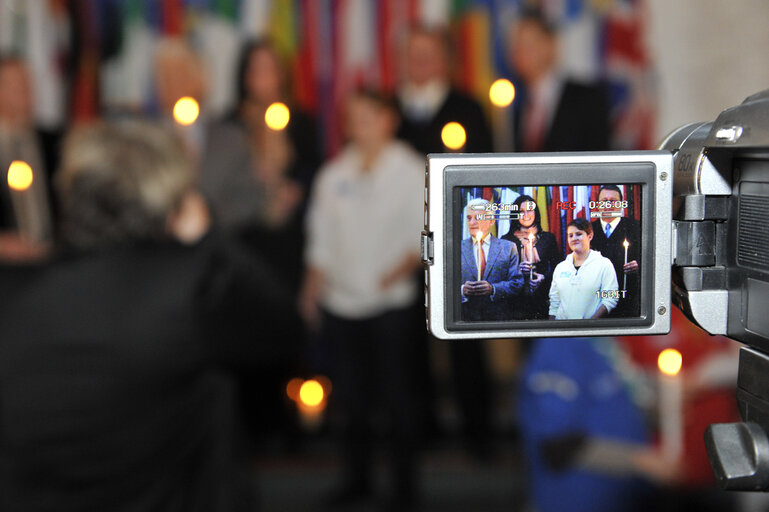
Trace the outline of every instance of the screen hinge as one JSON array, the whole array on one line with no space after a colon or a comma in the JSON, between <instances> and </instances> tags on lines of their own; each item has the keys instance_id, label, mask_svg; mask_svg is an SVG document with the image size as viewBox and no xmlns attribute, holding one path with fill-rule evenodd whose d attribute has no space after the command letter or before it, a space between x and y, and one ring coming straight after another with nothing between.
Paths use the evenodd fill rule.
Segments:
<instances>
[{"instance_id":1,"label":"screen hinge","mask_svg":"<svg viewBox=\"0 0 769 512\"><path fill-rule=\"evenodd\" d=\"M434 260L434 249L433 232L422 232L421 241L421 256L422 262L426 265L432 265Z\"/></svg>"}]
</instances>

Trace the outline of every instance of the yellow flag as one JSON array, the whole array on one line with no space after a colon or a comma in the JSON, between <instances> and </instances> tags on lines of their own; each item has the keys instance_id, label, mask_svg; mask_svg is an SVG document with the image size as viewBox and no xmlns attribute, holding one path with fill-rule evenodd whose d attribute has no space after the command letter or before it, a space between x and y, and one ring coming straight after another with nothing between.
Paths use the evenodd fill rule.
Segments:
<instances>
[{"instance_id":1,"label":"yellow flag","mask_svg":"<svg viewBox=\"0 0 769 512\"><path fill-rule=\"evenodd\" d=\"M547 203L547 189L543 186L537 187L536 198L537 207L540 213L541 225L543 231L549 231L549 227Z\"/></svg>"}]
</instances>

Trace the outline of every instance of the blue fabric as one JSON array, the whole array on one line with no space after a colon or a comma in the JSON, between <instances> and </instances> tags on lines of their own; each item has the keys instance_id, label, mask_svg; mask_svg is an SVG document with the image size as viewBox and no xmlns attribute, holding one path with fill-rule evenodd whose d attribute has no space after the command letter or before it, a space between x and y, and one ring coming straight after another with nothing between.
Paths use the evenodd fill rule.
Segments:
<instances>
[{"instance_id":1,"label":"blue fabric","mask_svg":"<svg viewBox=\"0 0 769 512\"><path fill-rule=\"evenodd\" d=\"M609 360L599 349L601 343L615 343L609 339L561 339L537 339L523 372L518 413L525 452L529 463L534 507L539 512L608 512L630 510L647 489L640 481L630 478L616 478L597 473L574 469L555 472L545 466L540 451L543 442L568 434L581 433L591 437L643 444L648 442L644 419L641 412L631 399L626 385L610 364Z\"/></svg>"}]
</instances>

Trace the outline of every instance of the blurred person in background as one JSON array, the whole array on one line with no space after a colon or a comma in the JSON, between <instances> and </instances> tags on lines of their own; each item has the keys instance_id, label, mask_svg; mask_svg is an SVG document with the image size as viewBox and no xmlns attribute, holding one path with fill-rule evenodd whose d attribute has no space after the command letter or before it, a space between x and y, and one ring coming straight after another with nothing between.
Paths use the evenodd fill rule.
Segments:
<instances>
[{"instance_id":1,"label":"blurred person in background","mask_svg":"<svg viewBox=\"0 0 769 512\"><path fill-rule=\"evenodd\" d=\"M51 180L57 165L59 134L38 128L34 125L32 98L32 84L25 61L9 56L0 56L0 179L0 251L0 260L10 260L21 261L40 258L45 255L54 237L53 204ZM25 162L32 171L32 182L22 189L7 176L13 161Z\"/></svg>"},{"instance_id":2,"label":"blurred person in background","mask_svg":"<svg viewBox=\"0 0 769 512\"><path fill-rule=\"evenodd\" d=\"M242 50L237 72L238 103L232 112L212 128L202 169L201 186L211 205L216 222L227 230L240 231L253 227L282 229L301 221L307 194L320 161L318 137L314 119L290 103L287 78L283 63L273 45L268 40L256 40L245 44ZM265 117L268 108L277 101L289 107L288 124L283 127L269 126Z\"/></svg>"},{"instance_id":3,"label":"blurred person in background","mask_svg":"<svg viewBox=\"0 0 769 512\"><path fill-rule=\"evenodd\" d=\"M552 281L554 269L563 259L562 255L554 235L543 230L541 224L541 214L535 201L529 195L521 195L512 203L517 206L515 211L521 212L518 219L510 221L510 231L501 238L514 242L521 258L520 271L525 277L531 272L542 277L542 281L532 293L529 299L518 301L513 310L513 319L548 319L549 301L548 295ZM533 262L525 261L524 255L528 253L530 244Z\"/></svg>"},{"instance_id":4,"label":"blurred person in background","mask_svg":"<svg viewBox=\"0 0 769 512\"><path fill-rule=\"evenodd\" d=\"M409 143L421 154L446 152L441 135L443 127L450 122L459 122L465 129L467 140L462 152L483 153L493 151L491 131L481 106L473 99L456 89L451 83L451 44L449 34L443 29L414 26L406 35L404 47L402 75L397 91L397 98L402 120L398 136ZM491 455L490 441L492 437L491 418L492 389L487 357L482 343L453 343L448 346L453 388L462 419L465 440L471 452L483 460ZM418 306L415 312L414 331L424 353L420 357L425 367L424 375L429 376L427 339L434 339L424 333L424 312L421 284L416 301ZM426 395L424 408L429 411L433 406L432 379L422 384ZM423 278L421 270L414 280L422 284Z\"/></svg>"},{"instance_id":5,"label":"blurred person in background","mask_svg":"<svg viewBox=\"0 0 769 512\"><path fill-rule=\"evenodd\" d=\"M444 29L416 26L406 35L403 60L403 76L397 90L397 96L402 118L398 136L411 144L421 154L446 152L441 136L442 129L449 122L459 122L464 128L468 138L462 151L470 153L492 152L492 139L489 126L481 107L476 101L458 90L451 84L451 45L448 33Z\"/></svg>"},{"instance_id":6,"label":"blurred person in background","mask_svg":"<svg viewBox=\"0 0 769 512\"><path fill-rule=\"evenodd\" d=\"M318 165L318 140L314 120L289 101L288 80L281 58L272 44L266 40L254 40L243 45L237 71L238 103L233 111L223 119L210 126L201 171L201 188L211 207L214 224L233 236L258 257L266 260L276 271L276 278L285 292L297 300L303 272L304 232L303 223L308 193ZM304 370L297 361L271 362L268 367L239 377L244 410L252 434L276 431L284 434L295 426L291 418L294 409L285 399L284 388L294 372ZM291 108L286 127L267 126L266 114L268 107L278 101ZM267 421L264 416L264 410L272 411ZM280 331L281 325L264 326ZM253 337L253 333L243 332L244 338Z\"/></svg>"},{"instance_id":7,"label":"blurred person in background","mask_svg":"<svg viewBox=\"0 0 769 512\"><path fill-rule=\"evenodd\" d=\"M514 115L515 151L535 152L542 151L594 151L610 149L610 125L608 95L602 87L590 84L582 84L560 75L557 68L558 60L558 35L554 26L538 9L525 10L512 29L509 42L512 66L523 87L520 101L516 101Z\"/></svg>"},{"instance_id":8,"label":"blurred person in background","mask_svg":"<svg viewBox=\"0 0 769 512\"><path fill-rule=\"evenodd\" d=\"M604 512L657 510L652 504L655 497L653 484L665 485L677 478L680 466L653 447L643 412L644 398L648 384L621 344L610 338L536 339L523 369L517 412L528 466L532 509L537 512Z\"/></svg>"},{"instance_id":9,"label":"blurred person in background","mask_svg":"<svg viewBox=\"0 0 769 512\"><path fill-rule=\"evenodd\" d=\"M707 454L704 439L706 427L711 424L740 421L738 413L735 392L738 374L739 344L724 337L709 335L691 322L676 307L672 311L670 335L662 336L637 336L624 338L623 342L634 363L647 373L649 380L657 379L659 375L658 358L661 351L668 348L676 349L682 356L681 372L674 378L679 379L682 397L680 401L681 443L680 459L674 463L678 471L673 477L661 483L662 490L653 509L663 511L716 511L736 509L735 502L742 494L724 491L718 487ZM659 432L656 441L659 445L663 444L662 424L666 421L659 406L653 416ZM657 405L665 394L670 392L670 387L658 386L657 391Z\"/></svg>"},{"instance_id":10,"label":"blurred person in background","mask_svg":"<svg viewBox=\"0 0 769 512\"><path fill-rule=\"evenodd\" d=\"M155 51L155 81L157 101L162 118L167 125L174 130L195 162L199 162L204 152L208 122L205 111L205 102L207 91L206 72L201 58L184 39L167 37L160 40ZM191 98L197 103L198 112L187 120L174 109L181 98Z\"/></svg>"},{"instance_id":11,"label":"blurred person in background","mask_svg":"<svg viewBox=\"0 0 769 512\"><path fill-rule=\"evenodd\" d=\"M0 267L0 453L0 507L4 512L86 510L113 511L245 511L254 509L251 475L236 449L230 387L221 369L241 367L270 355L273 347L286 339L270 339L261 329L267 322L282 323L284 336L291 337L296 324L289 298L273 283L271 271L263 264L241 254L235 245L213 240L206 205L194 188L190 165L179 142L168 133L147 123L85 127L69 137L57 181L63 221L61 251L53 261L40 266ZM247 342L232 334L245 327L259 334Z\"/></svg>"},{"instance_id":12,"label":"blurred person in background","mask_svg":"<svg viewBox=\"0 0 769 512\"><path fill-rule=\"evenodd\" d=\"M374 423L375 418L384 417L389 428L390 471L392 486L386 505L392 510L409 510L416 498L416 445L420 428L418 391L419 387L417 353L411 335L411 313L416 294L413 272L420 267L419 239L422 223L424 159L404 143L394 139L398 123L397 109L393 102L375 91L362 90L353 94L345 103L345 129L350 142L339 155L325 164L313 189L307 220L306 274L301 306L305 321L321 330L321 336L335 346L334 395L345 418L343 479L340 487L329 499L329 507L369 501L373 496L373 459L374 439L380 425ZM385 416L377 415L381 407Z\"/></svg>"}]
</instances>

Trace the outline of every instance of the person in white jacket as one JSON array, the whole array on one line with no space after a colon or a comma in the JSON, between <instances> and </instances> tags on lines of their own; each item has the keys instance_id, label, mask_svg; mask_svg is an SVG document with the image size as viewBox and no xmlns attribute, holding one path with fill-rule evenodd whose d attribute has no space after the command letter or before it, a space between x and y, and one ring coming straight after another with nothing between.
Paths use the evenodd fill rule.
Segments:
<instances>
[{"instance_id":1,"label":"person in white jacket","mask_svg":"<svg viewBox=\"0 0 769 512\"><path fill-rule=\"evenodd\" d=\"M593 230L589 221L579 218L569 223L567 227L567 241L572 253L555 267L549 295L549 319L596 319L606 316L617 304L622 292L618 290L618 283L615 270L610 260L602 256L600 252L590 249L590 243L593 237Z\"/></svg>"}]
</instances>

